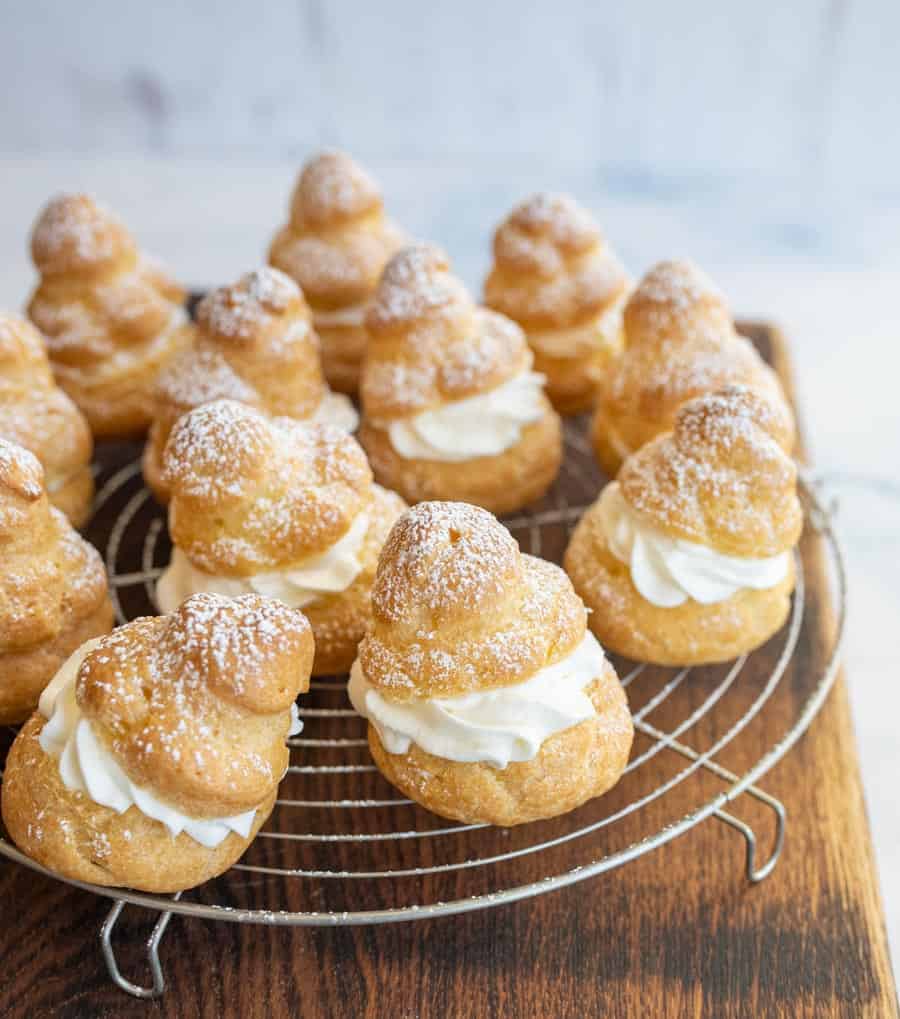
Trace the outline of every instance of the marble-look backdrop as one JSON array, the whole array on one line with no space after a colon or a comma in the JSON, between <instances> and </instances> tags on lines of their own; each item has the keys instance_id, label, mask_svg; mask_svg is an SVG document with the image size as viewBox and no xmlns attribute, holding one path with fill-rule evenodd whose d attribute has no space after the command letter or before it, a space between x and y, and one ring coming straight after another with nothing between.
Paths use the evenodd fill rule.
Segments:
<instances>
[{"instance_id":1,"label":"marble-look backdrop","mask_svg":"<svg viewBox=\"0 0 900 1019\"><path fill-rule=\"evenodd\" d=\"M278 157L302 154L321 143L346 146L372 160L482 163L497 158L603 174L612 187L676 189L690 195L728 179L768 180L772 187L801 184L812 193L861 188L895 190L900 172L900 145L896 130L900 5L894 0L795 0L785 3L708 0L555 1L461 0L446 4L353 0L180 0L138 4L109 0L0 0L0 151L8 153L99 153Z\"/></svg>"}]
</instances>

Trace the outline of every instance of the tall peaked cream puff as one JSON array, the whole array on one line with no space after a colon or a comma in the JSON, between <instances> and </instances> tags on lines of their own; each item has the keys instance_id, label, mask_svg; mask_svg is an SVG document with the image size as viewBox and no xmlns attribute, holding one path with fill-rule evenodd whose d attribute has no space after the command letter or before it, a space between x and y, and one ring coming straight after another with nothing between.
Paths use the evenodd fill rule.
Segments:
<instances>
[{"instance_id":1,"label":"tall peaked cream puff","mask_svg":"<svg viewBox=\"0 0 900 1019\"><path fill-rule=\"evenodd\" d=\"M143 458L144 478L160 502L168 501L167 487L162 478L162 456L170 433L177 419L192 409L218 399L235 399L274 415L330 423L352 432L358 423L356 413L347 397L331 393L323 378L316 335L303 294L289 277L277 270L265 267L244 274L236 283L213 290L200 302L196 313L198 333L195 345L174 362L160 379L156 395L155 418Z\"/></svg>"},{"instance_id":2,"label":"tall peaked cream puff","mask_svg":"<svg viewBox=\"0 0 900 1019\"><path fill-rule=\"evenodd\" d=\"M633 734L625 693L597 641L586 629L586 611L560 567L521 553L511 535L489 512L469 504L434 502L420 504L403 515L391 531L380 559L372 593L373 623L350 673L349 696L356 710L368 720L369 746L376 763L386 778L407 796L444 817L508 826L562 814L605 792L618 780L627 762Z\"/></svg>"},{"instance_id":3,"label":"tall peaked cream puff","mask_svg":"<svg viewBox=\"0 0 900 1019\"><path fill-rule=\"evenodd\" d=\"M776 374L764 363L750 342L737 334L725 298L702 271L689 261L660 262L645 275L625 305L624 316L625 349L599 380L592 431L593 444L598 461L610 477L614 477L624 459L659 434L672 430L677 412L687 400L729 384L745 384L779 406L782 416L792 417ZM789 451L794 441L793 424L784 437Z\"/></svg>"},{"instance_id":4,"label":"tall peaked cream puff","mask_svg":"<svg viewBox=\"0 0 900 1019\"><path fill-rule=\"evenodd\" d=\"M130 233L110 211L87 195L60 195L49 202L36 222L31 239L32 258L42 278L29 303L28 314L47 339L50 358L57 381L84 413L95 436L104 438L129 437L144 434L152 418L153 390L160 371L191 341L193 332L184 305L186 293L157 265L141 255Z\"/></svg>"},{"instance_id":5,"label":"tall peaked cream puff","mask_svg":"<svg viewBox=\"0 0 900 1019\"><path fill-rule=\"evenodd\" d=\"M80 647L64 664L41 697L39 708L20 731L8 755L2 791L2 817L18 847L42 865L70 879L166 893L192 887L224 871L241 856L273 809L278 785L289 764L286 737L300 728L293 705L296 695L307 690L314 645L309 627L301 612L257 596L246 596L234 601L210 594L193 596L169 617L142 617Z\"/></svg>"},{"instance_id":6,"label":"tall peaked cream puff","mask_svg":"<svg viewBox=\"0 0 900 1019\"><path fill-rule=\"evenodd\" d=\"M785 407L745 387L734 386L688 401L677 414L674 431L656 438L626 460L616 481L607 486L576 527L563 562L575 588L591 611L590 626L606 647L634 659L666 665L696 665L730 660L759 646L779 630L787 618L795 577L793 551L802 530L803 515L796 489L796 467L784 449L793 434L793 422Z\"/></svg>"},{"instance_id":7,"label":"tall peaked cream puff","mask_svg":"<svg viewBox=\"0 0 900 1019\"><path fill-rule=\"evenodd\" d=\"M628 277L615 255L611 252L591 214L566 195L539 193L520 203L498 227L493 238L494 262L485 283L485 304L517 322L523 328L535 358L535 369L547 377L547 393L559 413L576 414L592 408L597 382L612 357L621 349L622 310L629 286Z\"/></svg>"},{"instance_id":8,"label":"tall peaked cream puff","mask_svg":"<svg viewBox=\"0 0 900 1019\"><path fill-rule=\"evenodd\" d=\"M370 618L370 591L378 557L389 529L406 506L398 496L373 484L371 472L362 449L352 437L331 426L302 423L289 418L269 418L253 408L233 401L218 401L193 410L176 424L165 450L163 478L172 491L168 522L175 547L172 562L157 584L157 599L162 612L172 611L190 593L206 590L233 596L252 591L303 608L313 628L316 645L314 674L334 674L348 671Z\"/></svg>"},{"instance_id":9,"label":"tall peaked cream puff","mask_svg":"<svg viewBox=\"0 0 900 1019\"><path fill-rule=\"evenodd\" d=\"M0 437L23 446L36 456L44 468L46 489L51 502L66 514L75 527L81 526L89 516L94 490L91 462L93 442L89 426L80 411L54 380L42 338L38 332L27 320L16 315L0 312Z\"/></svg>"},{"instance_id":10,"label":"tall peaked cream puff","mask_svg":"<svg viewBox=\"0 0 900 1019\"><path fill-rule=\"evenodd\" d=\"M496 513L509 513L541 497L556 477L562 458L561 422L544 395L542 376L532 371L532 355L521 329L506 317L475 305L462 283L451 274L447 258L437 247L422 245L403 250L388 263L366 317L371 341L360 390L364 414L359 436L378 480L411 502L433 499L450 499L478 503Z\"/></svg>"},{"instance_id":11,"label":"tall peaked cream puff","mask_svg":"<svg viewBox=\"0 0 900 1019\"><path fill-rule=\"evenodd\" d=\"M350 157L340 152L328 151L315 156L303 167L293 192L288 223L279 230L270 247L269 262L292 277L301 286L312 309L313 321L322 343L322 366L329 384L338 391L356 394L367 345L365 310L387 260L408 241L406 235L385 216L381 192L376 182Z\"/></svg>"},{"instance_id":12,"label":"tall peaked cream puff","mask_svg":"<svg viewBox=\"0 0 900 1019\"><path fill-rule=\"evenodd\" d=\"M25 720L36 706L42 690L69 655L86 640L108 632L113 624L113 610L108 595L106 574L98 553L72 527L64 515L50 505L45 488L43 468L31 452L0 438L0 724L13 724Z\"/></svg>"}]
</instances>

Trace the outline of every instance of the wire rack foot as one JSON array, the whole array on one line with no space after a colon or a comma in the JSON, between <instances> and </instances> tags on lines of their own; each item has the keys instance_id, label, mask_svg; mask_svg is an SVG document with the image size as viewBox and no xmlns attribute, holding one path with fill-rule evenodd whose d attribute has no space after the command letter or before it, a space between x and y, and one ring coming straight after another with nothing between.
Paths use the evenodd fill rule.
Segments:
<instances>
[{"instance_id":1,"label":"wire rack foot","mask_svg":"<svg viewBox=\"0 0 900 1019\"><path fill-rule=\"evenodd\" d=\"M693 762L697 762L706 770L723 780L733 784L731 790L722 796L725 802L730 802L745 794L770 808L775 816L775 834L770 855L764 864L757 866L757 852L758 842L754 831L748 824L721 808L714 810L713 816L740 832L746 840L746 875L749 882L756 884L762 881L772 873L782 852L786 831L786 809L780 800L756 786L751 784L741 784L738 776L706 755L699 752L642 720L635 720L636 728L663 743L670 749Z\"/></svg>"},{"instance_id":2,"label":"wire rack foot","mask_svg":"<svg viewBox=\"0 0 900 1019\"><path fill-rule=\"evenodd\" d=\"M103 954L110 977L121 989L136 998L147 1000L160 997L165 989L165 980L159 957L159 947L172 915L170 911L160 913L146 944L147 961L152 977L152 986L146 987L133 983L122 975L116 957L112 939L113 932L123 908L126 904L124 900L116 900L101 928L100 938ZM173 898L178 899L180 893Z\"/></svg>"},{"instance_id":3,"label":"wire rack foot","mask_svg":"<svg viewBox=\"0 0 900 1019\"><path fill-rule=\"evenodd\" d=\"M747 789L749 793L772 808L776 816L776 830L772 850L768 859L760 866L756 865L757 840L753 829L745 822L723 810L715 811L714 816L738 831L744 836L746 844L746 874L748 881L754 884L761 882L772 873L778 861L783 847L786 827L786 810L781 802L757 789Z\"/></svg>"}]
</instances>

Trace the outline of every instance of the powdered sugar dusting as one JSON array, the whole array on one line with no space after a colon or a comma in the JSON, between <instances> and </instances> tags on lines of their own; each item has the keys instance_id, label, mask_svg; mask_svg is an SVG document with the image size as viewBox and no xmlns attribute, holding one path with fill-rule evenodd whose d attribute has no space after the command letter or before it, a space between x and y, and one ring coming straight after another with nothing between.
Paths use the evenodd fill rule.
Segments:
<instances>
[{"instance_id":1,"label":"powdered sugar dusting","mask_svg":"<svg viewBox=\"0 0 900 1019\"><path fill-rule=\"evenodd\" d=\"M159 387L167 400L183 408L190 408L216 400L227 399L250 403L258 402L259 397L255 389L235 372L222 354L214 348L198 345L174 363L160 378Z\"/></svg>"},{"instance_id":2,"label":"powdered sugar dusting","mask_svg":"<svg viewBox=\"0 0 900 1019\"><path fill-rule=\"evenodd\" d=\"M231 401L219 401L201 406L179 420L170 437L164 456L164 478L171 487L170 528L174 540L197 567L219 575L285 567L334 543L344 534L362 507L371 486L371 472L363 452L354 439L336 427L323 424L307 424L288 418L270 418L246 405ZM220 520L215 514L228 510Z\"/></svg>"},{"instance_id":3,"label":"powdered sugar dusting","mask_svg":"<svg viewBox=\"0 0 900 1019\"><path fill-rule=\"evenodd\" d=\"M193 595L170 617L137 619L102 639L83 661L77 677L76 696L86 716L104 728L111 749L126 767L153 785L154 777L191 794L227 800L229 793L250 790L263 794L281 777L272 764L282 760L288 709L307 679L312 647L309 625L302 614L274 600L252 595L231 599L211 594Z\"/></svg>"},{"instance_id":4,"label":"powdered sugar dusting","mask_svg":"<svg viewBox=\"0 0 900 1019\"><path fill-rule=\"evenodd\" d=\"M598 227L590 213L568 196L560 194L538 193L517 205L495 233L494 242L495 256L499 264L535 271L542 275L550 276L562 270L565 257L582 252L603 242Z\"/></svg>"},{"instance_id":5,"label":"powdered sugar dusting","mask_svg":"<svg viewBox=\"0 0 900 1019\"><path fill-rule=\"evenodd\" d=\"M774 551L782 551L785 544L781 531L792 535L801 518L795 492L795 467L780 445L790 424L779 408L744 386L735 386L691 400L678 412L674 432L659 437L626 460L619 477L623 493L633 508L664 529L715 546L716 538L730 543L748 539L778 546ZM756 555L774 554L767 550Z\"/></svg>"},{"instance_id":6,"label":"powdered sugar dusting","mask_svg":"<svg viewBox=\"0 0 900 1019\"><path fill-rule=\"evenodd\" d=\"M87 194L62 194L51 200L44 209L35 225L32 236L32 253L40 271L56 271L80 265L86 266L99 264L114 258L121 250L132 246L131 239L121 222L110 210Z\"/></svg>"},{"instance_id":7,"label":"powdered sugar dusting","mask_svg":"<svg viewBox=\"0 0 900 1019\"><path fill-rule=\"evenodd\" d=\"M502 593L504 582L515 574L519 552L513 537L489 512L469 504L446 502L426 502L410 508L394 526L382 551L372 597L375 611L386 619L398 622L406 618L412 604L420 604L430 613L438 613L463 604L473 611Z\"/></svg>"},{"instance_id":8,"label":"powdered sugar dusting","mask_svg":"<svg viewBox=\"0 0 900 1019\"><path fill-rule=\"evenodd\" d=\"M455 306L467 309L473 304L462 284L451 275L449 261L441 249L433 245L421 244L403 249L390 260L385 268L367 317L375 325L406 322L439 314Z\"/></svg>"},{"instance_id":9,"label":"powdered sugar dusting","mask_svg":"<svg viewBox=\"0 0 900 1019\"><path fill-rule=\"evenodd\" d=\"M293 201L294 212L300 221L318 226L340 222L345 219L355 217L381 206L381 193L374 179L346 154L336 151L325 151L311 159L304 168L298 181Z\"/></svg>"},{"instance_id":10,"label":"powdered sugar dusting","mask_svg":"<svg viewBox=\"0 0 900 1019\"><path fill-rule=\"evenodd\" d=\"M201 327L218 336L246 341L253 339L271 318L284 315L290 310L302 311L305 305L302 294L294 281L280 270L266 266L245 274L235 284L218 288L207 295L197 308L197 320Z\"/></svg>"},{"instance_id":11,"label":"powdered sugar dusting","mask_svg":"<svg viewBox=\"0 0 900 1019\"><path fill-rule=\"evenodd\" d=\"M21 446L0 438L0 484L19 496L31 501L39 499L43 491L44 479L44 471L38 459L30 452Z\"/></svg>"}]
</instances>

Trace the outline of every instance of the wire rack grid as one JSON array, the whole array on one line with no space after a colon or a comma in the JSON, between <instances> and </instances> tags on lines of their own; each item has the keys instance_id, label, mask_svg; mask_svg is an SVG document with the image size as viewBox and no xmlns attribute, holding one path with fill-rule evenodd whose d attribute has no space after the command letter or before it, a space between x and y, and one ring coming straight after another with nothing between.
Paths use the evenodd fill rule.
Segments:
<instances>
[{"instance_id":1,"label":"wire rack grid","mask_svg":"<svg viewBox=\"0 0 900 1019\"><path fill-rule=\"evenodd\" d=\"M636 740L625 775L612 792L565 817L509 830L443 821L395 793L370 761L363 722L349 706L343 677L314 681L300 709L304 731L291 741L291 762L273 814L244 858L223 877L175 898L68 882L115 901L101 932L102 948L112 980L131 995L148 999L164 992L164 975L157 950L173 913L214 920L296 926L390 923L460 913L513 902L612 870L667 843L712 816L744 836L746 878L755 884L772 872L784 843L786 814L783 804L755 784L803 734L827 695L835 676L845 611L845 570L828 514L814 485L806 482L808 548L797 558L798 580L788 624L764 649L722 667L674 670L615 661L632 706ZM118 622L155 612L154 585L171 552L163 512L142 483L138 448L125 444L105 450L89 537L104 553ZM563 473L547 497L532 510L505 521L525 551L559 562L572 529L602 483L585 437L584 421L568 422ZM797 682L795 658L807 627L821 624L820 612L808 613L806 567L823 549L832 569L837 602L827 648L816 662L804 662L803 683ZM111 938L126 902L160 914L145 948L152 982L143 987L122 976ZM771 847L761 862L754 827L726 809L742 795L770 814ZM791 720L773 732L765 714L779 696ZM45 872L0 834L0 853L24 865Z\"/></svg>"}]
</instances>

